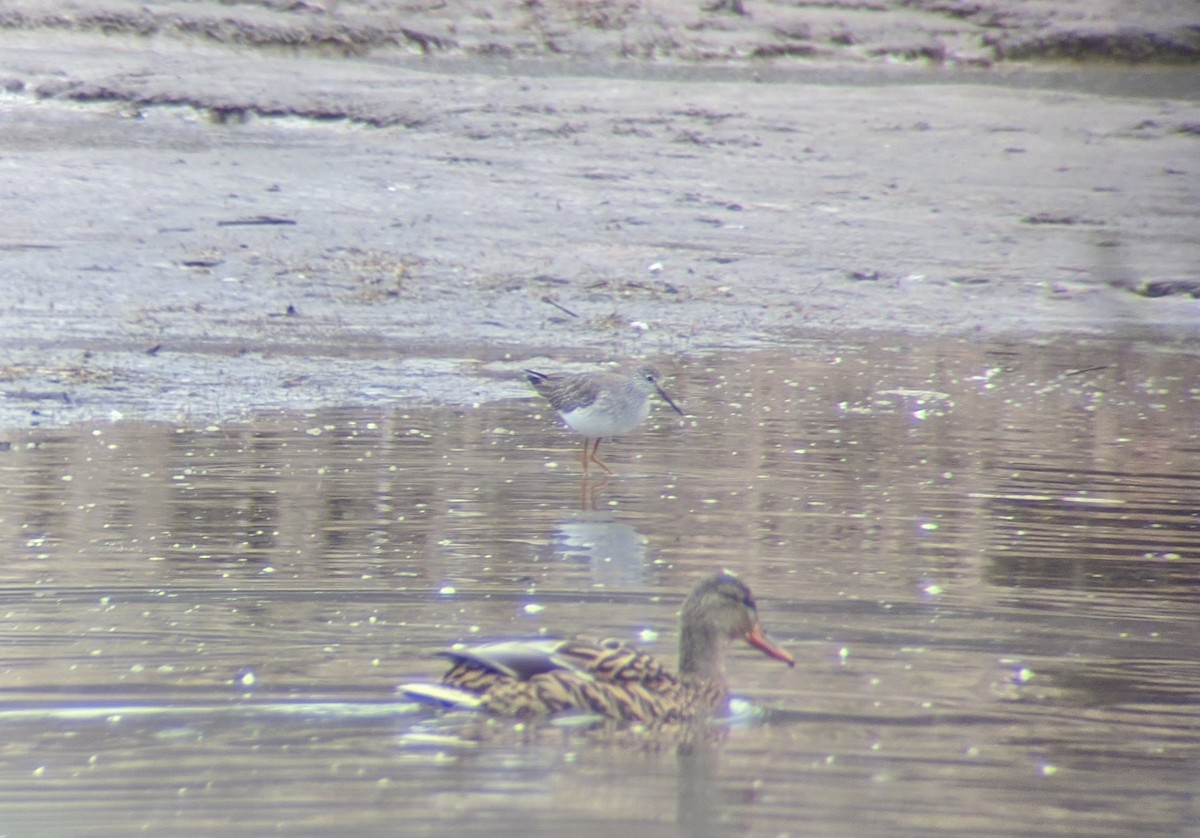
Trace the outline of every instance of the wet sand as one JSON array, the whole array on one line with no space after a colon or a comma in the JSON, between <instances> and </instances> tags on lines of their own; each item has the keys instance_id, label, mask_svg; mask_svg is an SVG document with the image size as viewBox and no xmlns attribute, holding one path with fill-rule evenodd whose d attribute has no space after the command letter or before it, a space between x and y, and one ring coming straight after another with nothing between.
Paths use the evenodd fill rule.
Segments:
<instances>
[{"instance_id":1,"label":"wet sand","mask_svg":"<svg viewBox=\"0 0 1200 838\"><path fill-rule=\"evenodd\" d=\"M270 408L393 401L469 404L517 393L510 374L524 359L589 360L641 355L677 357L893 332L947 339L1068 340L1115 337L1190 352L1200 331L1197 148L1200 138L1194 4L999 3L964 15L894 3L875 10L745 3L746 14L679 3L504 8L458 2L400 14L360 5L10 4L2 11L0 164L6 181L5 274L0 320L0 427L15 428L120 416L208 421Z\"/></svg>"}]
</instances>

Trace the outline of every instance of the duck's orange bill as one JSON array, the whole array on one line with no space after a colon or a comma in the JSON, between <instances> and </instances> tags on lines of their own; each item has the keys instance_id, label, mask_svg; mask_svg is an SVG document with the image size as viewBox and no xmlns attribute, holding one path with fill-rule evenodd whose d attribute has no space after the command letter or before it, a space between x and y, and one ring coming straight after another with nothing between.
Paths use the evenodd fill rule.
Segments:
<instances>
[{"instance_id":1,"label":"duck's orange bill","mask_svg":"<svg viewBox=\"0 0 1200 838\"><path fill-rule=\"evenodd\" d=\"M775 659L786 663L790 666L794 666L794 659L788 652L777 646L766 637L760 626L755 626L746 636L746 640L749 644Z\"/></svg>"}]
</instances>

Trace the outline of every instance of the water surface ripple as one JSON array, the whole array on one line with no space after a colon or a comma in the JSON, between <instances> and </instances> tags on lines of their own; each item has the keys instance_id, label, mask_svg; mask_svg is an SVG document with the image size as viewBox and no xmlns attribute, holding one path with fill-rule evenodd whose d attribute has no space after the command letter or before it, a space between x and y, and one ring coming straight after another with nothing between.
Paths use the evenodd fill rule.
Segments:
<instances>
[{"instance_id":1,"label":"water surface ripple","mask_svg":"<svg viewBox=\"0 0 1200 838\"><path fill-rule=\"evenodd\" d=\"M687 420L657 409L646 432L606 447L617 478L581 484L575 440L535 398L462 409L341 406L309 414L267 414L248 424L207 427L124 422L13 433L0 457L0 605L5 655L0 663L0 831L7 835L247 834L612 835L1183 835L1200 823L1200 387L1194 355L1128 344L1012 345L880 340L664 363ZM673 658L678 604L699 575L725 565L754 587L768 631L798 659L792 671L741 648L729 655L730 680L759 711L703 742L680 745L557 725L515 726L435 714L397 698L394 685L439 673L431 653L453 640L566 631L626 638Z\"/></svg>"}]
</instances>

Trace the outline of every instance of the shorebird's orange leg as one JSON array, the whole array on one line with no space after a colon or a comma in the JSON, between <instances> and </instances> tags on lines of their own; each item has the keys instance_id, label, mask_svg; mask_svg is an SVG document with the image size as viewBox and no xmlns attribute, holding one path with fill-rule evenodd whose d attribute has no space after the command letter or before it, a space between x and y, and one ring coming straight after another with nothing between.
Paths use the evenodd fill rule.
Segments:
<instances>
[{"instance_id":1,"label":"shorebird's orange leg","mask_svg":"<svg viewBox=\"0 0 1200 838\"><path fill-rule=\"evenodd\" d=\"M598 449L602 438L597 438L591 449L589 457L590 460L598 465L609 475L613 475L614 471L598 457Z\"/></svg>"}]
</instances>

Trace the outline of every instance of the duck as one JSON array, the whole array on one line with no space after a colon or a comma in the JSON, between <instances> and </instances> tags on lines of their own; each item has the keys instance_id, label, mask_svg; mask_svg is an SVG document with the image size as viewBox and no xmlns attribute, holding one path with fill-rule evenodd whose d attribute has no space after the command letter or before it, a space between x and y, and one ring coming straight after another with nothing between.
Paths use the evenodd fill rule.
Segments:
<instances>
[{"instance_id":1,"label":"duck","mask_svg":"<svg viewBox=\"0 0 1200 838\"><path fill-rule=\"evenodd\" d=\"M730 698L724 672L725 651L730 641L742 640L771 658L794 668L794 657L766 637L751 590L733 572L721 571L702 579L689 594L681 610L678 668L676 672L652 655L618 639L599 640L548 638L496 641L439 652L452 663L439 684L408 684L399 689L410 698L448 708L479 710L495 716L522 718L551 716L566 713L589 714L621 722L652 724L687 722L724 713Z\"/></svg>"},{"instance_id":2,"label":"duck","mask_svg":"<svg viewBox=\"0 0 1200 838\"><path fill-rule=\"evenodd\" d=\"M583 437L582 469L585 477L593 463L610 475L614 473L611 467L599 458L598 451L602 438L620 436L634 430L648 418L650 407L650 396L656 394L679 415L684 415L683 411L660 384L661 375L657 368L647 365L637 366L631 375L605 371L548 374L526 369L526 379L538 394L545 398L568 426Z\"/></svg>"}]
</instances>

